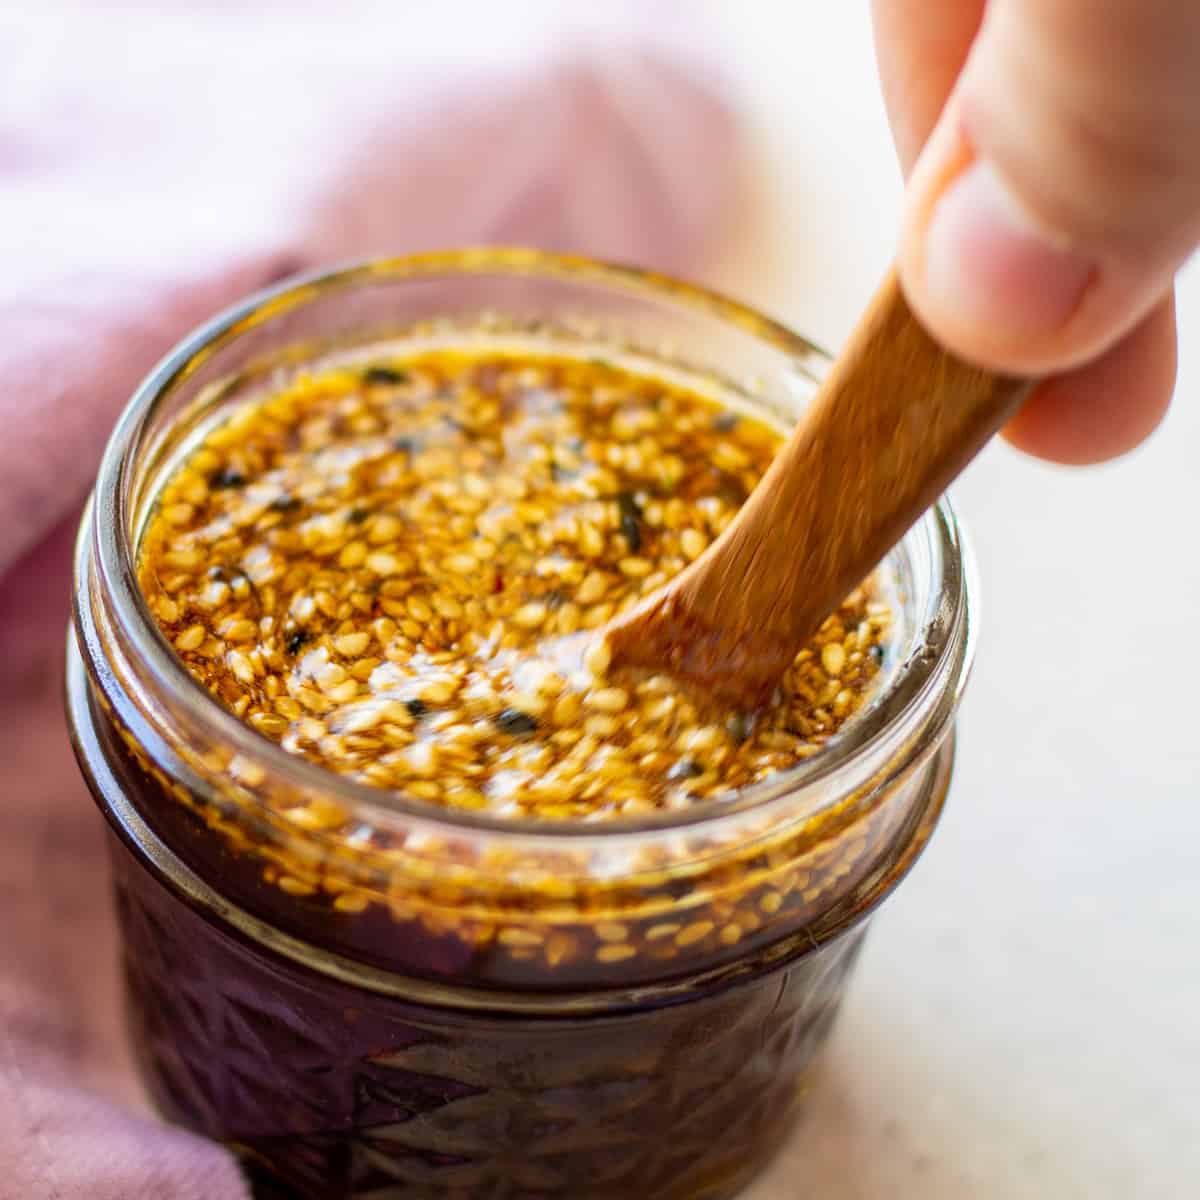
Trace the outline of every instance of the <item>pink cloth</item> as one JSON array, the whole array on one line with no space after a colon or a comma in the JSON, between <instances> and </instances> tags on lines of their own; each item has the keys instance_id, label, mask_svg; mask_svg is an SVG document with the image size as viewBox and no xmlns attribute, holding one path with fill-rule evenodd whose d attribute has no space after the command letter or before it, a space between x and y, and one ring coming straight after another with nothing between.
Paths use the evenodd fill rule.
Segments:
<instances>
[{"instance_id":1,"label":"pink cloth","mask_svg":"<svg viewBox=\"0 0 1200 1200\"><path fill-rule=\"evenodd\" d=\"M696 39L690 4L635 0L588 5L542 0L328 3L136 0L41 0L0 11L0 670L0 1200L234 1200L247 1190L224 1150L157 1124L146 1111L120 1031L117 957L99 820L76 772L60 711L61 649L69 602L68 557L74 522L112 421L139 378L187 329L246 292L299 269L355 256L488 241L566 248L673 269L687 264L727 207L738 140L710 54Z\"/></svg>"}]
</instances>

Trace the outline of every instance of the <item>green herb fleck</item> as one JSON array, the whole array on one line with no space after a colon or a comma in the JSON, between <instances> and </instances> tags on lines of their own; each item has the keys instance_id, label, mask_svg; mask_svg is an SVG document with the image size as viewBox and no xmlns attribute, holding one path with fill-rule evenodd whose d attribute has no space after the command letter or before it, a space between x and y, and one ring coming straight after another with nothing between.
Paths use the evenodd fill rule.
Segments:
<instances>
[{"instance_id":1,"label":"green herb fleck","mask_svg":"<svg viewBox=\"0 0 1200 1200\"><path fill-rule=\"evenodd\" d=\"M246 476L240 471L232 467L225 467L213 472L208 478L208 485L211 490L224 490L244 487L247 481Z\"/></svg>"},{"instance_id":2,"label":"green herb fleck","mask_svg":"<svg viewBox=\"0 0 1200 1200\"><path fill-rule=\"evenodd\" d=\"M696 777L705 773L702 765L693 758L683 758L674 763L667 773L668 781L678 781Z\"/></svg>"},{"instance_id":3,"label":"green herb fleck","mask_svg":"<svg viewBox=\"0 0 1200 1200\"><path fill-rule=\"evenodd\" d=\"M286 643L286 653L290 656L295 656L311 639L311 634L304 630L297 630L290 635Z\"/></svg>"},{"instance_id":4,"label":"green herb fleck","mask_svg":"<svg viewBox=\"0 0 1200 1200\"><path fill-rule=\"evenodd\" d=\"M513 708L505 708L493 718L494 723L498 730L513 737L527 736L535 732L539 726L535 717L519 709Z\"/></svg>"},{"instance_id":5,"label":"green herb fleck","mask_svg":"<svg viewBox=\"0 0 1200 1200\"><path fill-rule=\"evenodd\" d=\"M411 377L409 372L401 369L380 365L372 365L364 370L362 377L364 382L370 385L399 385L408 382Z\"/></svg>"}]
</instances>

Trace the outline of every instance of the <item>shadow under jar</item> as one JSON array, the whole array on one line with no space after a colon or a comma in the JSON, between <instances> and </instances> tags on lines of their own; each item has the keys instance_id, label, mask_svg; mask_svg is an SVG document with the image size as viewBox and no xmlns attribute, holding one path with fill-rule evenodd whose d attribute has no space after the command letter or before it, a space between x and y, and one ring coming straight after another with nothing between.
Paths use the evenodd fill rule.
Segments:
<instances>
[{"instance_id":1,"label":"shadow under jar","mask_svg":"<svg viewBox=\"0 0 1200 1200\"><path fill-rule=\"evenodd\" d=\"M871 913L920 855L940 812L951 770L953 719L969 666L974 636L969 561L950 507L941 502L884 564L896 617L888 654L869 701L818 755L725 799L642 819L555 823L447 809L367 786L289 754L223 709L191 676L160 633L136 583L136 550L159 488L206 429L300 363L444 345L598 356L670 378L785 429L802 410L827 360L809 343L724 298L631 270L523 251L485 250L376 262L293 284L253 298L189 338L142 385L115 428L80 535L66 696L79 762L108 823L122 932L130 1032L148 1087L164 1116L234 1148L262 1196L557 1200L717 1200L741 1189L786 1137L835 1017ZM302 809L339 814L332 822L294 820Z\"/></svg>"}]
</instances>

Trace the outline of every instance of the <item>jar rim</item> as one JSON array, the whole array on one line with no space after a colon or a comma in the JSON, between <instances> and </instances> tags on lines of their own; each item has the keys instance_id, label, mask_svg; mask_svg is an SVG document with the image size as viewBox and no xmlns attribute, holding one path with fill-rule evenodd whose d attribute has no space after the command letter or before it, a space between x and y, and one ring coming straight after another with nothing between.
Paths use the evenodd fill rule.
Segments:
<instances>
[{"instance_id":1,"label":"jar rim","mask_svg":"<svg viewBox=\"0 0 1200 1200\"><path fill-rule=\"evenodd\" d=\"M915 620L914 651L895 668L881 693L821 753L736 792L732 798L668 813L596 822L500 816L439 805L362 783L292 754L222 707L189 672L161 631L138 584L129 506L138 449L155 413L174 388L222 346L270 320L330 294L373 283L454 275L556 277L649 297L731 324L794 359L796 366L811 377L813 361L829 361L821 347L753 309L718 292L637 267L522 248L484 247L368 260L305 274L249 295L183 338L146 376L119 417L104 452L78 551L79 580L83 580L88 552L132 656L152 671L162 700L172 711L184 713L209 738L303 791L323 793L367 818L402 818L414 829L484 834L494 841L544 839L600 846L630 835L685 832L694 835L750 812L765 814L779 804L795 804L800 794L845 794L836 782L853 774L855 765L921 706L937 708L913 745L905 746L905 763L936 746L952 718L973 660L976 635L974 562L967 539L948 499L942 496L905 537L925 538L935 574L925 611Z\"/></svg>"}]
</instances>

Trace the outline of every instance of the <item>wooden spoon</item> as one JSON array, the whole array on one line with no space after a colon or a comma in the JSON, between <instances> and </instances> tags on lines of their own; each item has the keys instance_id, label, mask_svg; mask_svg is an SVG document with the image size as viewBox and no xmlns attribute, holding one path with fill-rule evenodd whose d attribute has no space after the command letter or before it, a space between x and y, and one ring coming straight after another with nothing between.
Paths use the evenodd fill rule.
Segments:
<instances>
[{"instance_id":1,"label":"wooden spoon","mask_svg":"<svg viewBox=\"0 0 1200 1200\"><path fill-rule=\"evenodd\" d=\"M613 663L670 671L744 708L761 704L823 621L868 574L1014 412L1031 389L1031 382L996 375L961 362L936 344L911 314L892 270L800 422L730 526L701 557L635 609L613 621L605 631Z\"/></svg>"}]
</instances>

